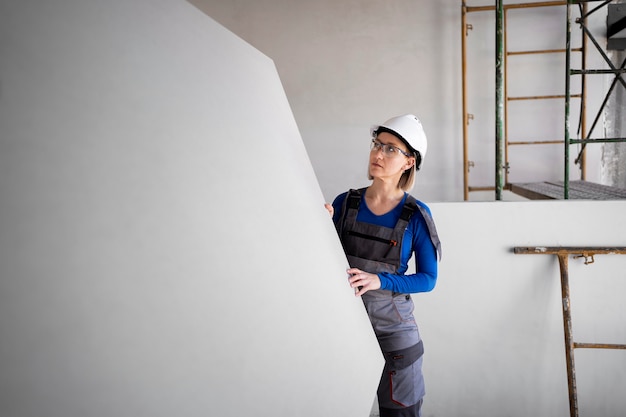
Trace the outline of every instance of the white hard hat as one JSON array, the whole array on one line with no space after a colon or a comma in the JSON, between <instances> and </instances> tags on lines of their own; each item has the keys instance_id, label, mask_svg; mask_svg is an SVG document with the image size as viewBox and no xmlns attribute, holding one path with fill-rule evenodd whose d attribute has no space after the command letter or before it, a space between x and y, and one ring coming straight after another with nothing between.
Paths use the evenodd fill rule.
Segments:
<instances>
[{"instance_id":1,"label":"white hard hat","mask_svg":"<svg viewBox=\"0 0 626 417\"><path fill-rule=\"evenodd\" d=\"M379 125L375 125L370 128L370 132L374 137L381 127L390 131L404 141L412 150L420 153L422 162L426 154L427 148L427 138L421 123L419 119L414 114L407 114L395 117L394 117Z\"/></svg>"}]
</instances>

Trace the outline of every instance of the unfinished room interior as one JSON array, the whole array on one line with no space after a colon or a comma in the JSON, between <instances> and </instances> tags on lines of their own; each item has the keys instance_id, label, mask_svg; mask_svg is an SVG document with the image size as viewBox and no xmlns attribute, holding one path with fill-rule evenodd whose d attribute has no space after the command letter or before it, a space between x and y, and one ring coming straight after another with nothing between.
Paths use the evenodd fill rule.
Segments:
<instances>
[{"instance_id":1,"label":"unfinished room interior","mask_svg":"<svg viewBox=\"0 0 626 417\"><path fill-rule=\"evenodd\" d=\"M0 0L0 417L194 417L198 416L379 417L377 389L385 362L361 299L347 283L348 260L325 205L347 190L367 187L372 128L397 115L417 115L429 145L410 194L430 208L442 247L434 290L409 294L423 345L424 394L421 417L626 417L626 63L626 1L376 0L127 0L120 2L92 0ZM408 274L418 267L411 259Z\"/></svg>"}]
</instances>

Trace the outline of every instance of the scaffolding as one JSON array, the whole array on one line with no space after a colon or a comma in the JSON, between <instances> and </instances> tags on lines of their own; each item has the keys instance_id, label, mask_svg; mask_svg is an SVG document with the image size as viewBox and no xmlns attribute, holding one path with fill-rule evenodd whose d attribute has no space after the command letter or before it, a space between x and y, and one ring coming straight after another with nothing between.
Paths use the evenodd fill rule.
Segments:
<instances>
[{"instance_id":1,"label":"scaffolding","mask_svg":"<svg viewBox=\"0 0 626 417\"><path fill-rule=\"evenodd\" d=\"M593 143L626 142L626 138L591 138L614 87L620 82L626 89L626 82L620 77L626 70L626 59L619 68L612 63L587 25L587 18L611 2L607 1L589 11L586 3L599 0L581 1L569 0L508 4L504 5L501 0L497 0L495 6L468 6L463 0L462 9L463 154L464 200L468 200L471 191L495 191L496 200L501 199L502 190L506 189L529 199L566 199L573 198L596 199L626 199L626 190L586 182L586 145ZM469 158L469 122L475 118L468 110L467 75L467 38L472 25L467 23L467 14L475 12L495 12L496 31L496 130L495 185L471 186L469 179L470 170L475 164ZM512 51L508 50L507 27L508 10L523 9L539 9L549 7L562 8L566 17L566 48ZM527 56L541 54L565 54L565 94L510 96L508 85L508 57L513 56ZM509 103L516 101L541 101L563 99L565 128L562 139L527 140L509 141ZM564 162L563 181L548 181L537 183L510 183L509 147L514 146L564 144ZM587 109L586 76L594 74L613 74L615 78L592 124L591 129L587 129ZM590 40L608 64L609 69L587 69L587 44ZM570 134L570 112L572 99L579 99L578 139ZM580 168L580 179L572 181L570 170L570 154L572 145L579 145L579 152L574 162ZM572 22L581 27L580 46L572 47ZM626 19L617 21L609 31L618 32L626 27ZM572 56L575 52L580 54L580 68L572 69ZM579 91L572 92L572 76L580 77ZM573 17L577 5L579 10L579 17Z\"/></svg>"},{"instance_id":2,"label":"scaffolding","mask_svg":"<svg viewBox=\"0 0 626 417\"><path fill-rule=\"evenodd\" d=\"M568 376L568 386L570 417L578 417L578 397L576 379L574 350L578 348L591 349L605 349L626 350L626 344L588 343L580 343L574 341L572 326L572 316L568 264L568 258L572 255L576 258L584 258L586 265L593 264L594 256L600 254L626 254L626 247L514 247L514 254L533 254L556 255L559 261L561 288L564 335L567 378Z\"/></svg>"},{"instance_id":3,"label":"scaffolding","mask_svg":"<svg viewBox=\"0 0 626 417\"><path fill-rule=\"evenodd\" d=\"M626 60L623 61L619 68L613 63L588 26L588 18L613 2L604 0L599 5L588 11L587 3L599 2L601 0L567 0L567 48L566 61L566 101L565 146L564 199L570 198L569 187L569 176L570 144L581 144L581 149L575 161L577 163L583 159L586 145L596 143L605 143L626 142L626 138L622 137L616 138L606 138L592 137L597 124L608 101L618 82L626 89L626 83L620 75L626 72L625 66ZM614 77L610 86L589 130L587 131L584 126L580 130L582 134L582 139L572 139L570 134L569 119L570 76L581 74L584 86L586 75L612 74ZM596 50L603 58L609 69L588 69L585 64L586 60L583 58L582 68L576 69L571 68L571 48L570 44L573 19L573 7L578 6L579 17L574 20L580 27L585 38L590 40ZM622 19L607 28L607 39L618 33L626 20ZM583 95L586 93L583 88ZM585 52L583 57L587 57Z\"/></svg>"}]
</instances>

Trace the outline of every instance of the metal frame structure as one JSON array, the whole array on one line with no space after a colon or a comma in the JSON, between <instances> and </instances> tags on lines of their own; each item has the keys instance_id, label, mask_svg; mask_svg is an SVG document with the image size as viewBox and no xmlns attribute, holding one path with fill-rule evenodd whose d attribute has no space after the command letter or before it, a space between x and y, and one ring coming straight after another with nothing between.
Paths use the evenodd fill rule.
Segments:
<instances>
[{"instance_id":1,"label":"metal frame structure","mask_svg":"<svg viewBox=\"0 0 626 417\"><path fill-rule=\"evenodd\" d=\"M509 146L518 145L564 144L564 169L562 186L564 199L570 199L570 177L571 145L579 145L580 149L574 161L580 168L580 180L576 186L585 185L586 171L585 151L588 144L626 142L626 137L602 138L592 137L610 97L618 83L626 89L626 82L622 76L626 71L626 60L618 67L610 59L587 24L588 18L610 4L612 0L572 0L509 4L503 5L501 0L496 0L495 6L468 6L462 0L462 52L463 118L464 200L468 200L470 191L486 191L495 190L497 200L501 199L502 189L512 189L509 179ZM467 24L467 13L495 11L496 24L496 156L495 186L469 186L469 172L473 162L469 161L468 150L468 123L474 116L467 111L467 48L466 39L471 26ZM566 44L564 49L508 52L506 35L507 15L508 10L549 7L566 6ZM507 91L507 57L513 55L546 54L565 53L566 78L564 95L554 95L519 97L509 97ZM563 140L523 141L508 141L508 102L515 100L545 100L548 99L564 99L565 123ZM587 108L586 76L612 74L614 78L600 107L597 112L589 129L586 122ZM591 43L607 64L608 69L587 69L588 43ZM577 138L573 138L570 129L570 118L571 102L573 98L580 99L580 107ZM581 28L581 47L571 47L572 28L575 23ZM607 29L609 36L626 27L626 19ZM572 53L581 53L581 68L572 68ZM580 92L572 93L572 76L580 76ZM588 11L587 3L601 3ZM574 18L574 11L577 7L579 16Z\"/></svg>"},{"instance_id":2,"label":"metal frame structure","mask_svg":"<svg viewBox=\"0 0 626 417\"><path fill-rule=\"evenodd\" d=\"M535 100L566 99L566 95L552 95L513 97L508 97L507 80L507 61L509 56L516 55L551 54L560 53L583 52L583 48L560 49L521 51L507 51L507 16L509 10L551 7L568 5L565 0L509 4L504 5L501 0L496 0L496 6L467 6L465 1L462 1L462 52L463 118L464 200L468 200L470 191L495 191L497 200L501 199L503 189L510 189L509 176L509 146L528 145L560 144L565 142L560 140L518 141L508 142L508 102L516 100ZM473 164L469 159L468 151L469 145L469 135L467 127L473 115L468 112L467 103L467 46L466 39L472 27L467 24L467 14L475 12L495 12L496 18L496 143L496 169L495 174L496 182L495 186L469 186L469 171ZM570 98L583 98L581 94L570 94ZM581 122L584 124L584 114ZM584 169L581 177L584 179Z\"/></svg>"},{"instance_id":3,"label":"metal frame structure","mask_svg":"<svg viewBox=\"0 0 626 417\"><path fill-rule=\"evenodd\" d=\"M626 247L514 247L514 254L532 254L555 255L558 257L560 271L564 336L569 398L570 417L579 417L578 407L575 364L574 353L574 349L579 348L604 349L615 349L626 350L626 344L586 343L582 343L574 342L572 327L572 322L570 292L568 266L568 259L571 254L578 258L584 258L586 265L594 263L594 255L601 254L626 254Z\"/></svg>"},{"instance_id":4,"label":"metal frame structure","mask_svg":"<svg viewBox=\"0 0 626 417\"><path fill-rule=\"evenodd\" d=\"M564 199L569 199L570 184L570 174L569 170L570 160L570 145L577 144L582 145L575 162L581 164L584 174L584 153L587 144L598 143L605 143L626 142L626 138L622 137L616 138L595 138L591 137L607 103L618 82L626 89L626 83L621 75L626 73L626 59L618 69L610 59L587 25L587 18L609 4L612 0L567 0L567 25L566 58L566 89L565 110L564 189ZM586 113L585 98L586 92L584 88L586 75L593 75L595 74L613 74L614 78L588 132L583 120L579 125L579 130L583 139L572 139L570 134L569 121L570 100L572 96L570 92L570 80L572 75L582 75L583 93L581 114ZM580 16L574 20L581 28L584 38L590 40L610 69L586 69L586 42L583 42L583 54L582 69L571 69L571 54L573 50L570 45L573 15L573 6L578 6ZM586 3L595 3L602 3L589 11Z\"/></svg>"}]
</instances>

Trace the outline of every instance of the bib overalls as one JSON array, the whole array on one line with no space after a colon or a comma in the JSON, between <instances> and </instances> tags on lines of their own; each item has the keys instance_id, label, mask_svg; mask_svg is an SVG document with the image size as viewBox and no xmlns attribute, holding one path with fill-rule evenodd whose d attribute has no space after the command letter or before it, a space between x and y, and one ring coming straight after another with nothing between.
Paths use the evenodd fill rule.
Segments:
<instances>
[{"instance_id":1,"label":"bib overalls","mask_svg":"<svg viewBox=\"0 0 626 417\"><path fill-rule=\"evenodd\" d=\"M424 381L421 369L423 346L413 314L413 302L410 295L380 289L367 292L361 296L385 360L384 367L377 392L381 417L415 417L420 415L421 402L425 392ZM408 194L401 215L394 228L390 228L356 221L363 190L350 190L345 200L341 217L336 226L350 266L371 273L389 272L396 273L400 265L401 247L404 234L412 215L419 210L423 216L428 216L427 223L432 239L438 239L434 230L434 223L427 212L417 205L414 198Z\"/></svg>"}]
</instances>

